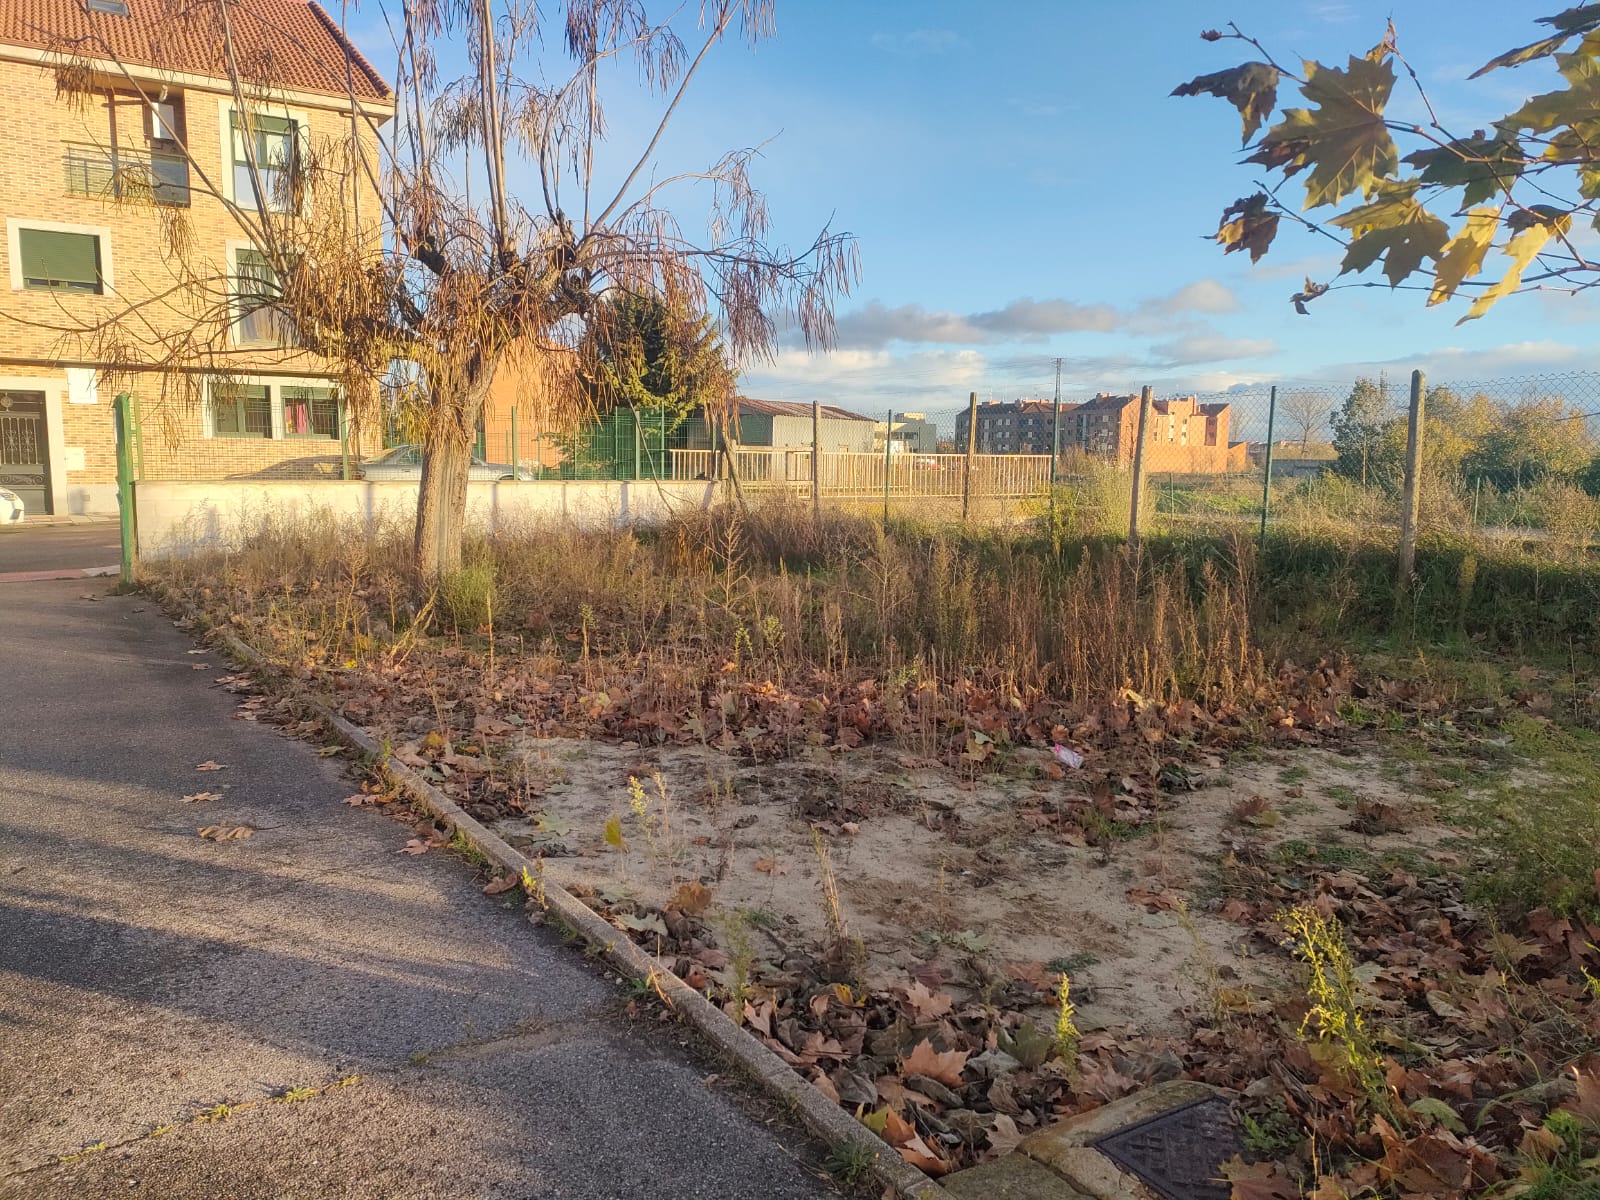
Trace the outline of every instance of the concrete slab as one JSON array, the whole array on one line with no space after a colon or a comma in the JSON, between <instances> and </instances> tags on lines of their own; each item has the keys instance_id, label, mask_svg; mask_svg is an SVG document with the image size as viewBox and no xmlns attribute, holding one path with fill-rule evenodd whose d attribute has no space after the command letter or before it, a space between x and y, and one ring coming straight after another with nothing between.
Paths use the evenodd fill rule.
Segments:
<instances>
[{"instance_id":1,"label":"concrete slab","mask_svg":"<svg viewBox=\"0 0 1600 1200\"><path fill-rule=\"evenodd\" d=\"M1011 1153L985 1164L947 1176L941 1182L946 1191L959 1200L1090 1200L1061 1177L1032 1159L1018 1153Z\"/></svg>"},{"instance_id":2,"label":"concrete slab","mask_svg":"<svg viewBox=\"0 0 1600 1200\"><path fill-rule=\"evenodd\" d=\"M1195 1081L1177 1080L1159 1084L1031 1135L1019 1144L1019 1152L1046 1166L1094 1200L1164 1200L1153 1189L1120 1168L1092 1144L1099 1139L1153 1117L1210 1097L1235 1098L1232 1092Z\"/></svg>"}]
</instances>

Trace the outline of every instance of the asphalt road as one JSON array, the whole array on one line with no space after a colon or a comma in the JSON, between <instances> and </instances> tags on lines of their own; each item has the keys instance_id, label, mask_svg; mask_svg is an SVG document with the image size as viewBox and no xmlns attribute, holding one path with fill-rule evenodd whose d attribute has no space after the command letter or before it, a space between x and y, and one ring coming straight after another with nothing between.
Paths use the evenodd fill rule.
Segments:
<instances>
[{"instance_id":1,"label":"asphalt road","mask_svg":"<svg viewBox=\"0 0 1600 1200\"><path fill-rule=\"evenodd\" d=\"M35 525L24 522L21 527L0 529L0 575L16 572L97 568L121 565L120 527L116 522L70 525Z\"/></svg>"},{"instance_id":2,"label":"asphalt road","mask_svg":"<svg viewBox=\"0 0 1600 1200\"><path fill-rule=\"evenodd\" d=\"M211 683L227 669L215 654L190 654L194 646L146 597L113 597L99 580L8 584L0 602L0 1198L149 1196L169 1200L310 1200L328 1197L615 1200L705 1197L797 1200L834 1194L815 1166L817 1148L760 1120L679 1042L671 1024L627 1021L619 986L501 900L484 896L469 866L444 852L399 855L410 830L381 812L340 803L354 789L338 762L266 725L234 719L236 699ZM202 841L195 829L205 824L254 827L247 841ZM221 798L186 804L180 797L205 790Z\"/></svg>"}]
</instances>

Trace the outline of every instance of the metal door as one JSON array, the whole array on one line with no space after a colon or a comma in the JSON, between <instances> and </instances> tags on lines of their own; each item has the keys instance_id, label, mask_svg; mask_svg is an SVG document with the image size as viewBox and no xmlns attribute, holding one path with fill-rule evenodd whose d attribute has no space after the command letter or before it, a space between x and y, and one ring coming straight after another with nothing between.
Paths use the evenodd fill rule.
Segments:
<instances>
[{"instance_id":1,"label":"metal door","mask_svg":"<svg viewBox=\"0 0 1600 1200\"><path fill-rule=\"evenodd\" d=\"M49 459L44 408L44 392L0 392L0 485L17 493L22 498L28 516L50 514Z\"/></svg>"}]
</instances>

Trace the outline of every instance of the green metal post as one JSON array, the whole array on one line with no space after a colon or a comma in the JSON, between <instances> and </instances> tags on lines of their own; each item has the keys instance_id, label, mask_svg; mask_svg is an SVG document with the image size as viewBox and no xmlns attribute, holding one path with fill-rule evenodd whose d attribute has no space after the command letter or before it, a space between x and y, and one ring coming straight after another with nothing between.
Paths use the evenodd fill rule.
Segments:
<instances>
[{"instance_id":1,"label":"green metal post","mask_svg":"<svg viewBox=\"0 0 1600 1200\"><path fill-rule=\"evenodd\" d=\"M641 432L638 409L631 410L632 416L633 450L633 466L632 479L636 481L641 479L641 451L642 445Z\"/></svg>"},{"instance_id":2,"label":"green metal post","mask_svg":"<svg viewBox=\"0 0 1600 1200\"><path fill-rule=\"evenodd\" d=\"M347 415L347 410L344 396L340 392L337 402L337 416L339 428L341 464L340 480L347 480L351 478L349 458L349 445Z\"/></svg>"},{"instance_id":3,"label":"green metal post","mask_svg":"<svg viewBox=\"0 0 1600 1200\"><path fill-rule=\"evenodd\" d=\"M1277 387L1273 386L1270 393L1264 474L1262 511L1258 550L1264 551L1270 505L1270 493L1273 465L1274 434Z\"/></svg>"},{"instance_id":4,"label":"green metal post","mask_svg":"<svg viewBox=\"0 0 1600 1200\"><path fill-rule=\"evenodd\" d=\"M660 410L660 428L661 434L660 447L661 461L660 465L655 467L655 474L658 479L663 477L662 472L669 462L666 443L665 405L663 404Z\"/></svg>"},{"instance_id":5,"label":"green metal post","mask_svg":"<svg viewBox=\"0 0 1600 1200\"><path fill-rule=\"evenodd\" d=\"M884 498L884 524L887 525L890 517L890 496L891 458L893 410L889 409L885 429L885 457L884 461L885 469Z\"/></svg>"},{"instance_id":6,"label":"green metal post","mask_svg":"<svg viewBox=\"0 0 1600 1200\"><path fill-rule=\"evenodd\" d=\"M514 481L520 478L519 466L520 448L518 414L517 406L513 405L510 411L510 427L511 449L510 461L513 469L512 473Z\"/></svg>"},{"instance_id":7,"label":"green metal post","mask_svg":"<svg viewBox=\"0 0 1600 1200\"><path fill-rule=\"evenodd\" d=\"M137 537L136 514L134 507L134 465L132 449L133 420L132 415L132 398L127 392L116 395L114 403L114 418L121 539L121 582L126 585L132 582L137 551Z\"/></svg>"}]
</instances>

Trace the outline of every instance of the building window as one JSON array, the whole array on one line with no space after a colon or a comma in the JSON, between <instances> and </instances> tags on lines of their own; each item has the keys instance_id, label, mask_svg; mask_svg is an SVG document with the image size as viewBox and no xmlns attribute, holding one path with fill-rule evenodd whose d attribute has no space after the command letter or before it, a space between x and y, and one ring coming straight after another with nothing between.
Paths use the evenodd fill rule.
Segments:
<instances>
[{"instance_id":1,"label":"building window","mask_svg":"<svg viewBox=\"0 0 1600 1200\"><path fill-rule=\"evenodd\" d=\"M212 389L213 430L217 437L270 438L272 434L271 394L269 387L235 384L217 384Z\"/></svg>"},{"instance_id":2,"label":"building window","mask_svg":"<svg viewBox=\"0 0 1600 1200\"><path fill-rule=\"evenodd\" d=\"M296 345L299 341L297 331L292 321L279 305L281 290L278 275L265 255L254 249L241 247L235 250L235 340L242 344Z\"/></svg>"},{"instance_id":3,"label":"building window","mask_svg":"<svg viewBox=\"0 0 1600 1200\"><path fill-rule=\"evenodd\" d=\"M57 290L104 294L105 288L101 262L101 237L95 233L62 231L54 229L19 227L16 232L16 251L19 257L21 286L28 289Z\"/></svg>"},{"instance_id":4,"label":"building window","mask_svg":"<svg viewBox=\"0 0 1600 1200\"><path fill-rule=\"evenodd\" d=\"M254 113L242 120L240 113L231 111L233 200L242 207L255 208L256 204L250 166L252 154L260 183L263 203L270 212L289 212L299 209L301 196L300 125L294 118Z\"/></svg>"},{"instance_id":5,"label":"building window","mask_svg":"<svg viewBox=\"0 0 1600 1200\"><path fill-rule=\"evenodd\" d=\"M286 386L281 389L284 418L284 431L286 437L324 438L336 440L340 437L338 395L333 388L294 387Z\"/></svg>"}]
</instances>

